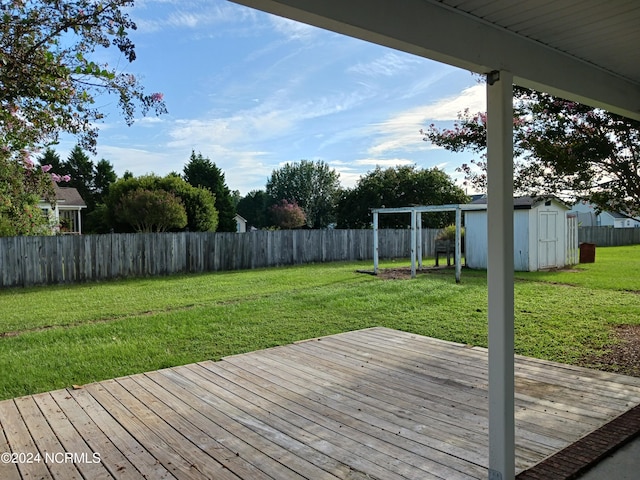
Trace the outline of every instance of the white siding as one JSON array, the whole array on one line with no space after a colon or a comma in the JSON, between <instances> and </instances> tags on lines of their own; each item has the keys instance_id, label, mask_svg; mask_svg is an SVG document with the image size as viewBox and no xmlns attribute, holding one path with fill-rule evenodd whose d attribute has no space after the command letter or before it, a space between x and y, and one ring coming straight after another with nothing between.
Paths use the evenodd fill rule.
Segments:
<instances>
[{"instance_id":1,"label":"white siding","mask_svg":"<svg viewBox=\"0 0 640 480\"><path fill-rule=\"evenodd\" d=\"M487 255L488 248L487 237L487 211L479 211L477 212L465 212L465 254L466 264L469 268L476 269L486 269L488 264ZM516 271L528 271L529 259L529 220L528 211L523 211L519 210L514 212L514 266Z\"/></svg>"},{"instance_id":2,"label":"white siding","mask_svg":"<svg viewBox=\"0 0 640 480\"><path fill-rule=\"evenodd\" d=\"M535 271L541 268L564 267L567 253L566 237L566 213L568 209L558 202L552 200L548 206L544 202L540 202L531 209L522 209L514 210L514 267L516 271ZM465 258L467 267L475 269L487 269L487 211L470 211L465 213Z\"/></svg>"},{"instance_id":3,"label":"white siding","mask_svg":"<svg viewBox=\"0 0 640 480\"><path fill-rule=\"evenodd\" d=\"M465 262L468 267L474 269L487 269L487 264L488 241L487 238L487 215L486 211L478 211L476 212L470 211L465 213Z\"/></svg>"}]
</instances>

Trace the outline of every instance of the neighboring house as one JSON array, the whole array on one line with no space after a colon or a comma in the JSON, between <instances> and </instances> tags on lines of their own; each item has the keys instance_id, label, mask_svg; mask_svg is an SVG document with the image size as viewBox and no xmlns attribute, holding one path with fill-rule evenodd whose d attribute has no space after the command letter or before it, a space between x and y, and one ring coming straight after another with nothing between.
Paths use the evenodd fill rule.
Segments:
<instances>
[{"instance_id":1,"label":"neighboring house","mask_svg":"<svg viewBox=\"0 0 640 480\"><path fill-rule=\"evenodd\" d=\"M39 206L43 212L49 219L52 226L53 233L70 234L82 234L81 210L86 208L86 204L76 189L71 187L61 187L56 184L54 185L56 200L56 204L54 208L49 202L41 202Z\"/></svg>"},{"instance_id":2,"label":"neighboring house","mask_svg":"<svg viewBox=\"0 0 640 480\"><path fill-rule=\"evenodd\" d=\"M238 214L236 214L234 218L236 222L237 228L236 232L240 233L243 233L247 231L247 220Z\"/></svg>"},{"instance_id":3,"label":"neighboring house","mask_svg":"<svg viewBox=\"0 0 640 480\"><path fill-rule=\"evenodd\" d=\"M640 219L631 217L620 212L602 211L596 214L596 206L589 202L585 201L581 201L572 206L572 211L577 212L579 224L581 226L607 226L615 228L640 228Z\"/></svg>"},{"instance_id":4,"label":"neighboring house","mask_svg":"<svg viewBox=\"0 0 640 480\"><path fill-rule=\"evenodd\" d=\"M516 271L536 271L541 269L560 268L574 261L577 250L577 223L574 215L568 215L569 207L556 199L538 199L530 197L514 198L514 266ZM465 211L465 259L467 267L486 270L488 261L487 218L487 210ZM478 205L486 204L486 197L471 202Z\"/></svg>"}]
</instances>

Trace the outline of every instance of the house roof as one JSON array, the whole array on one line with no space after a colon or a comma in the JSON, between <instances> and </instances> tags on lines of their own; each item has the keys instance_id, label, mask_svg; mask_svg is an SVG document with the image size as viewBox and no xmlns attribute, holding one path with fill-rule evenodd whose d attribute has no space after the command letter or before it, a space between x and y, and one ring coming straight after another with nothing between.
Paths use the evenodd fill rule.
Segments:
<instances>
[{"instance_id":1,"label":"house roof","mask_svg":"<svg viewBox=\"0 0 640 480\"><path fill-rule=\"evenodd\" d=\"M606 214L616 219L629 219L637 221L640 221L640 217L634 217L630 215L623 212L607 210L602 210L597 213L600 215ZM572 206L572 209L575 209L581 213L586 213L579 210L578 208L581 204L587 206L591 212L595 214L598 209L593 203L582 202L578 202Z\"/></svg>"},{"instance_id":2,"label":"house roof","mask_svg":"<svg viewBox=\"0 0 640 480\"><path fill-rule=\"evenodd\" d=\"M56 184L55 183L54 188L56 197L56 201L59 208L70 207L75 207L86 208L86 204L79 193L76 188L70 187L61 187Z\"/></svg>"},{"instance_id":3,"label":"house roof","mask_svg":"<svg viewBox=\"0 0 640 480\"><path fill-rule=\"evenodd\" d=\"M620 219L633 218L631 217L623 214L619 212L613 211L608 211L605 213L609 213L612 217Z\"/></svg>"},{"instance_id":4,"label":"house roof","mask_svg":"<svg viewBox=\"0 0 640 480\"><path fill-rule=\"evenodd\" d=\"M571 210L568 206L559 200L555 198L543 198L528 196L522 196L520 197L515 197L513 201L514 203L514 210L519 210L532 209L536 205L542 202L548 201L552 201L560 205L567 210ZM485 195L469 203L476 205L487 205L487 199L486 195Z\"/></svg>"}]
</instances>

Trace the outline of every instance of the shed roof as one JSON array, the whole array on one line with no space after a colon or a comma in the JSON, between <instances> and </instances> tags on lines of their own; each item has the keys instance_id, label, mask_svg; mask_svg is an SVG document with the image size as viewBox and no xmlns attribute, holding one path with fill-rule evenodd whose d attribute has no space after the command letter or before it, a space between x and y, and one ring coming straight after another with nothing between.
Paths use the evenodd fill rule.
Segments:
<instances>
[{"instance_id":1,"label":"shed roof","mask_svg":"<svg viewBox=\"0 0 640 480\"><path fill-rule=\"evenodd\" d=\"M531 209L539 203L547 201L552 201L562 206L565 210L570 210L570 207L563 202L555 198L544 198L528 196L522 196L520 197L514 197L513 201L514 205L514 210ZM487 199L486 195L472 201L471 204L476 205L487 205Z\"/></svg>"}]
</instances>

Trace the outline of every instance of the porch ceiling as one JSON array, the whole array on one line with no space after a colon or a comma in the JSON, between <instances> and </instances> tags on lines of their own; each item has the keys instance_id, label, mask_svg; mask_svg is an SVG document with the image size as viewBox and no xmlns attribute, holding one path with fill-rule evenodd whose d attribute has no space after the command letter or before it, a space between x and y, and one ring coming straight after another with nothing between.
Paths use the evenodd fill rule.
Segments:
<instances>
[{"instance_id":1,"label":"porch ceiling","mask_svg":"<svg viewBox=\"0 0 640 480\"><path fill-rule=\"evenodd\" d=\"M609 110L640 121L640 3L635 0L619 0L612 2L597 0L300 0L232 0L238 3L303 22L480 73L496 70L507 70L513 74L515 83Z\"/></svg>"}]
</instances>

